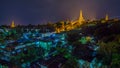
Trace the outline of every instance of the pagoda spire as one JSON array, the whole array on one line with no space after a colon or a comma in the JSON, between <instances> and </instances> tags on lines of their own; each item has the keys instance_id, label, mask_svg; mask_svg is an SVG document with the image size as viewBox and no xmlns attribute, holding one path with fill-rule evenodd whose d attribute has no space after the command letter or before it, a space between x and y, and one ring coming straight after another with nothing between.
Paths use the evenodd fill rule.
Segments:
<instances>
[{"instance_id":1,"label":"pagoda spire","mask_svg":"<svg viewBox=\"0 0 120 68\"><path fill-rule=\"evenodd\" d=\"M85 21L83 17L82 9L81 11L80 9L79 21L79 22L81 25L83 21Z\"/></svg>"},{"instance_id":2,"label":"pagoda spire","mask_svg":"<svg viewBox=\"0 0 120 68\"><path fill-rule=\"evenodd\" d=\"M11 27L14 28L15 26L14 19L11 24Z\"/></svg>"},{"instance_id":3,"label":"pagoda spire","mask_svg":"<svg viewBox=\"0 0 120 68\"><path fill-rule=\"evenodd\" d=\"M109 19L109 18L108 14L106 14L105 19L107 22Z\"/></svg>"}]
</instances>

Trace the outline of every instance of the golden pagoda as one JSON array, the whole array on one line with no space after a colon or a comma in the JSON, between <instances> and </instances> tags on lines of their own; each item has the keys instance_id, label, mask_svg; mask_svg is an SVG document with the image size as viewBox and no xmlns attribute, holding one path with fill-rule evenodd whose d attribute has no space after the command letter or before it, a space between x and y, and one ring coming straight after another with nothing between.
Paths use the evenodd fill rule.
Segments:
<instances>
[{"instance_id":1,"label":"golden pagoda","mask_svg":"<svg viewBox=\"0 0 120 68\"><path fill-rule=\"evenodd\" d=\"M81 24L82 24L82 22L86 21L84 20L82 10L80 10L80 14L78 22Z\"/></svg>"},{"instance_id":2,"label":"golden pagoda","mask_svg":"<svg viewBox=\"0 0 120 68\"><path fill-rule=\"evenodd\" d=\"M107 13L105 19L107 22L109 19L109 17Z\"/></svg>"},{"instance_id":3,"label":"golden pagoda","mask_svg":"<svg viewBox=\"0 0 120 68\"><path fill-rule=\"evenodd\" d=\"M13 29L15 26L15 24L13 19L11 26Z\"/></svg>"}]
</instances>

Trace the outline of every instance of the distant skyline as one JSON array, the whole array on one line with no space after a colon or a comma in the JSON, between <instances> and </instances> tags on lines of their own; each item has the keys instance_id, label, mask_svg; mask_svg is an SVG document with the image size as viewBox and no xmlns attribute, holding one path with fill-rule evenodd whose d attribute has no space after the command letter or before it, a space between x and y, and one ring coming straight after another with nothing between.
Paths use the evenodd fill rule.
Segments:
<instances>
[{"instance_id":1,"label":"distant skyline","mask_svg":"<svg viewBox=\"0 0 120 68\"><path fill-rule=\"evenodd\" d=\"M42 24L48 22L56 22L62 20L71 19L69 20L74 20L78 18L79 16L79 11L82 10L83 10L83 15L85 18L86 19L92 19L96 18L97 19L105 17L105 14L108 14L110 18L111 17L115 17L120 16L120 0L0 0L0 25L3 24L11 24L12 20L15 20L15 23L18 24L23 24L21 25L28 24Z\"/></svg>"}]
</instances>

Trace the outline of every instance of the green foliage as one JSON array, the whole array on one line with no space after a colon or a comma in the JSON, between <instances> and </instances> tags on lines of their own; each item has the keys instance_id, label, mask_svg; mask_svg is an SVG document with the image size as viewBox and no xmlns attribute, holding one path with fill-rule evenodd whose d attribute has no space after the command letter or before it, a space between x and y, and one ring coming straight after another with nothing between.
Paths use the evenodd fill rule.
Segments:
<instances>
[{"instance_id":1,"label":"green foliage","mask_svg":"<svg viewBox=\"0 0 120 68\"><path fill-rule=\"evenodd\" d=\"M98 51L99 54L103 56L102 58L103 64L107 65L111 67L116 68L120 67L120 56L119 52L120 54L119 49L120 46L118 34L116 37L115 35L115 39L113 41L104 43L103 41L101 42L99 42L100 47ZM108 39L109 39L109 38L108 37Z\"/></svg>"},{"instance_id":2,"label":"green foliage","mask_svg":"<svg viewBox=\"0 0 120 68\"><path fill-rule=\"evenodd\" d=\"M61 68L79 68L79 65L77 59L75 57L71 56L72 57L68 57L70 58L63 64Z\"/></svg>"},{"instance_id":3,"label":"green foliage","mask_svg":"<svg viewBox=\"0 0 120 68\"><path fill-rule=\"evenodd\" d=\"M112 61L111 66L115 68L116 68L120 67L120 54L113 54L112 57Z\"/></svg>"},{"instance_id":4,"label":"green foliage","mask_svg":"<svg viewBox=\"0 0 120 68\"><path fill-rule=\"evenodd\" d=\"M69 43L72 43L78 41L81 37L79 34L79 32L75 31L71 32L68 32L67 34L67 38L66 38Z\"/></svg>"}]
</instances>

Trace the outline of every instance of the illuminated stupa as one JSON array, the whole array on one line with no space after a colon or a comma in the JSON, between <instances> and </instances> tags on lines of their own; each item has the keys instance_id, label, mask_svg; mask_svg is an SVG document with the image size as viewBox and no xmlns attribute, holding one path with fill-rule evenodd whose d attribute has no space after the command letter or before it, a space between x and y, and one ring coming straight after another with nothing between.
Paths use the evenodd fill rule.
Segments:
<instances>
[{"instance_id":1,"label":"illuminated stupa","mask_svg":"<svg viewBox=\"0 0 120 68\"><path fill-rule=\"evenodd\" d=\"M85 21L85 19L83 17L82 9L81 11L80 9L80 14L78 22L81 24L83 24L81 23Z\"/></svg>"},{"instance_id":2,"label":"illuminated stupa","mask_svg":"<svg viewBox=\"0 0 120 68\"><path fill-rule=\"evenodd\" d=\"M11 24L11 27L14 28L15 26L14 19Z\"/></svg>"},{"instance_id":3,"label":"illuminated stupa","mask_svg":"<svg viewBox=\"0 0 120 68\"><path fill-rule=\"evenodd\" d=\"M107 13L105 19L107 22L109 19L109 17Z\"/></svg>"}]
</instances>

